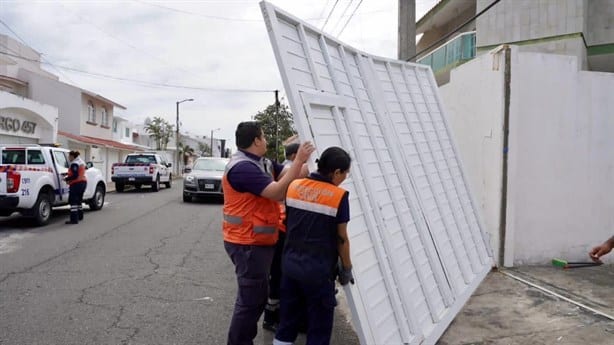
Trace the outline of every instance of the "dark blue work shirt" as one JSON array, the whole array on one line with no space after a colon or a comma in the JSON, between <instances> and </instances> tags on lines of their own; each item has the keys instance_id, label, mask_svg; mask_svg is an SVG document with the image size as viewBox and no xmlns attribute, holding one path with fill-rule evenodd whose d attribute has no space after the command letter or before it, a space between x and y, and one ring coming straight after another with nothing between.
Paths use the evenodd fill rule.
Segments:
<instances>
[{"instance_id":1,"label":"dark blue work shirt","mask_svg":"<svg viewBox=\"0 0 614 345\"><path fill-rule=\"evenodd\" d=\"M273 162L272 163L274 172L263 173L259 167L249 162L244 161L238 163L233 167L230 170L227 175L228 180L231 186L238 192L248 192L258 196L260 196L263 190L274 180L272 176L279 176L279 175L283 169L283 165ZM257 163L266 158L258 156L248 152L241 150L245 155Z\"/></svg>"}]
</instances>

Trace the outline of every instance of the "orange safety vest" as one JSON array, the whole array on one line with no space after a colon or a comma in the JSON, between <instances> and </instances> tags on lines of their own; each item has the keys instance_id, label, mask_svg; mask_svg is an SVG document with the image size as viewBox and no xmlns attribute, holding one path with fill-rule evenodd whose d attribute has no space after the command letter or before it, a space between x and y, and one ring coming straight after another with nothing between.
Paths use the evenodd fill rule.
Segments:
<instances>
[{"instance_id":1,"label":"orange safety vest","mask_svg":"<svg viewBox=\"0 0 614 345\"><path fill-rule=\"evenodd\" d=\"M267 173L262 162L257 162L247 156L242 151L237 151L232 157L226 167L224 175L222 179L222 187L224 191L223 222L223 235L224 241L237 244L248 245L273 245L277 242L278 235L277 231L280 217L279 202L246 192L237 192L230 184L227 177L228 172L238 163L246 161L258 166L263 173Z\"/></svg>"},{"instance_id":2,"label":"orange safety vest","mask_svg":"<svg viewBox=\"0 0 614 345\"><path fill-rule=\"evenodd\" d=\"M302 282L314 282L333 278L338 258L338 225L336 219L339 208L347 191L331 183L317 179L313 177L294 180L289 186L286 196L286 208L288 215L287 230L282 265L282 269L285 275Z\"/></svg>"},{"instance_id":3,"label":"orange safety vest","mask_svg":"<svg viewBox=\"0 0 614 345\"><path fill-rule=\"evenodd\" d=\"M286 226L285 221L286 217L285 204L282 202L281 202L277 205L279 205L279 210L280 214L279 219L279 230L283 232L286 232Z\"/></svg>"},{"instance_id":4,"label":"orange safety vest","mask_svg":"<svg viewBox=\"0 0 614 345\"><path fill-rule=\"evenodd\" d=\"M86 182L86 177L85 173L86 169L86 166L82 159L78 157L70 163L70 165L74 164L78 164L79 168L78 169L77 177L74 179L68 181L69 186L82 182ZM73 173L72 169L69 169L68 174L68 178L72 178L74 173Z\"/></svg>"}]
</instances>

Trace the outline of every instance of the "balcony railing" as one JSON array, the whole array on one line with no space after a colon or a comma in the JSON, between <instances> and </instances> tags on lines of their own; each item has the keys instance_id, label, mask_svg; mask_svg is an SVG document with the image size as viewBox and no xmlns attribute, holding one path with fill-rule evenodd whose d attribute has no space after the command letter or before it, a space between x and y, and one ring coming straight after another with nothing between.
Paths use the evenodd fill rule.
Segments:
<instances>
[{"instance_id":1,"label":"balcony railing","mask_svg":"<svg viewBox=\"0 0 614 345\"><path fill-rule=\"evenodd\" d=\"M476 34L474 30L473 32L462 33L438 48L427 55L417 60L418 63L425 64L431 66L433 73L451 68L459 65L469 60L473 59L476 55Z\"/></svg>"}]
</instances>

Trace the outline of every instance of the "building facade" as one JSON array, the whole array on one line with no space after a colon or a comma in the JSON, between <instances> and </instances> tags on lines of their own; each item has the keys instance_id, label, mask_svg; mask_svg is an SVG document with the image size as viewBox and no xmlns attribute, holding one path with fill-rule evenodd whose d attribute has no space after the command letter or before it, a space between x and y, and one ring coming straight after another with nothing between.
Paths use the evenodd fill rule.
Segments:
<instances>
[{"instance_id":1,"label":"building facade","mask_svg":"<svg viewBox=\"0 0 614 345\"><path fill-rule=\"evenodd\" d=\"M614 125L612 118L614 103L609 95L614 85L614 0L442 0L417 23L417 32L424 34L418 43L418 62L430 65L438 82L448 121L458 147L470 185L475 192L496 259L500 265L547 264L554 256L576 261L584 261L591 246L610 236L614 218L609 190L614 180ZM469 23L449 38L442 39L465 21Z\"/></svg>"},{"instance_id":2,"label":"building facade","mask_svg":"<svg viewBox=\"0 0 614 345\"><path fill-rule=\"evenodd\" d=\"M489 51L502 44L512 44L520 47L520 51L526 51L577 56L581 70L614 72L614 0L498 0L441 0L416 23L416 33L422 35L416 46L418 54L416 61L432 67L439 85L445 84L449 79L450 70L459 65ZM453 35L445 37L455 30Z\"/></svg>"},{"instance_id":3,"label":"building facade","mask_svg":"<svg viewBox=\"0 0 614 345\"><path fill-rule=\"evenodd\" d=\"M3 91L29 100L23 100L21 110L17 111L13 108L5 108L2 102L0 108L12 124L16 121L37 123L24 128L33 127L34 133L25 133L23 124L19 130L12 133L22 133L21 142L58 143L67 148L80 151L84 160L90 161L102 171L107 181L110 181L111 164L121 161L121 156L140 149L128 143L114 140L112 128L115 109L126 109L125 107L98 94L60 81L57 76L42 69L40 65L40 54L28 47L5 35L0 35L0 52L4 53L0 59L0 87ZM13 105L17 101L13 97L5 96L7 100L12 100ZM36 117L34 108L44 112ZM32 108L29 112L24 106Z\"/></svg>"}]
</instances>

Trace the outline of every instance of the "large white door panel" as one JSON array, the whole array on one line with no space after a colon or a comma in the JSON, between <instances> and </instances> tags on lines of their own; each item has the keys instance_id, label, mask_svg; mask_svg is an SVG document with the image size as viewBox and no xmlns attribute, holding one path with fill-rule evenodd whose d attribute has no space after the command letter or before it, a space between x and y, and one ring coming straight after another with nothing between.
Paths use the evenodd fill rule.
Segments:
<instances>
[{"instance_id":1,"label":"large white door panel","mask_svg":"<svg viewBox=\"0 0 614 345\"><path fill-rule=\"evenodd\" d=\"M434 344L489 270L492 260L451 139L431 72L428 67L372 56L349 47L268 3L261 2L262 10L300 137L314 142L319 153L330 146L340 146L347 150L353 159L351 174L342 186L350 192L351 217L349 232L356 285L347 287L346 292L359 338L363 344Z\"/></svg>"}]
</instances>

